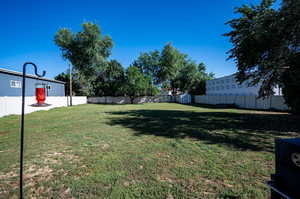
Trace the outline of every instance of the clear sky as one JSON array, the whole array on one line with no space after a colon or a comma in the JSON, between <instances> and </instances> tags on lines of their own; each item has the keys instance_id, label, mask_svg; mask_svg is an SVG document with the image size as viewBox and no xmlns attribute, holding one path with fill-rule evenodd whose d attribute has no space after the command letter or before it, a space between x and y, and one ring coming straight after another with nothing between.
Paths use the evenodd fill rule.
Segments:
<instances>
[{"instance_id":1,"label":"clear sky","mask_svg":"<svg viewBox=\"0 0 300 199\"><path fill-rule=\"evenodd\" d=\"M68 67L68 62L61 57L61 52L53 41L55 32L60 28L64 27L69 28L73 31L80 31L82 22L91 21L100 25L103 33L111 36L114 42L111 59L117 59L126 68L142 52L161 48L168 42L172 42L174 46L182 52L187 53L193 60L202 61L207 65L208 72L214 72L218 77L236 72L235 64L231 61L226 61L226 53L231 47L229 40L221 35L231 30L224 23L235 17L234 8L246 3L259 3L259 0L152 0L110 0L106 1L94 0L2 0L0 10L1 29L0 34L1 41L0 58L0 68L6 68L12 70L21 71L22 64L27 61L33 61L38 65L40 70L45 69L47 73L46 77L52 78L59 73L65 71Z\"/></svg>"}]
</instances>

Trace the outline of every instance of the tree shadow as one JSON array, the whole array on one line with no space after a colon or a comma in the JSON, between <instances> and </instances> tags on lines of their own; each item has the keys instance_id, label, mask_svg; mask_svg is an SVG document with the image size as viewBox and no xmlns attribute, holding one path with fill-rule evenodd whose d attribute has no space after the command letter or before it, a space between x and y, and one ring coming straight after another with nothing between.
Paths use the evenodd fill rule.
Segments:
<instances>
[{"instance_id":1,"label":"tree shadow","mask_svg":"<svg viewBox=\"0 0 300 199\"><path fill-rule=\"evenodd\" d=\"M134 130L136 136L147 135L152 135L178 139L187 137L204 141L209 144L219 144L237 148L241 150L266 151L273 151L274 138L280 137L299 136L300 132L300 117L286 114L262 113L241 113L219 112L202 112L171 110L130 110L132 111L111 112L107 113L113 115L108 123L111 125L120 125Z\"/></svg>"},{"instance_id":2,"label":"tree shadow","mask_svg":"<svg viewBox=\"0 0 300 199\"><path fill-rule=\"evenodd\" d=\"M245 108L238 107L234 104L213 104L215 105L209 104L205 104L193 103L191 104L184 104L187 106L198 107L202 108L217 109L233 109L246 110L255 111L259 111L267 113L269 112L276 113L280 113L291 114L290 112L285 110L270 109L260 110L262 109Z\"/></svg>"}]
</instances>

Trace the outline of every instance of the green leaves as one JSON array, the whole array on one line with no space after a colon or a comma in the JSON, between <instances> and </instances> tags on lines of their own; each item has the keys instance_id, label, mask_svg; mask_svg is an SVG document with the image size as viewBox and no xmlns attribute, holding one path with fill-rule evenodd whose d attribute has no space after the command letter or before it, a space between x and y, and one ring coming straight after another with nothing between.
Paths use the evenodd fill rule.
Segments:
<instances>
[{"instance_id":1,"label":"green leaves","mask_svg":"<svg viewBox=\"0 0 300 199\"><path fill-rule=\"evenodd\" d=\"M73 40L73 36L71 32L67 29L66 28L62 28L61 30L56 33L54 41L55 41L55 42L62 50L66 48L71 45L71 43Z\"/></svg>"},{"instance_id":2,"label":"green leaves","mask_svg":"<svg viewBox=\"0 0 300 199\"><path fill-rule=\"evenodd\" d=\"M166 45L165 45L161 53L160 65L160 69L158 73L159 78L161 82L170 80L174 78L176 78L175 77L185 62L187 57L187 55L181 53L169 43Z\"/></svg>"},{"instance_id":3,"label":"green leaves","mask_svg":"<svg viewBox=\"0 0 300 199\"><path fill-rule=\"evenodd\" d=\"M102 71L98 74L96 79L93 82L93 89L95 93L93 94L96 96L117 96L124 95L124 93L122 89L122 87L125 81L125 77L124 70L122 66L119 62L115 60L110 60L112 61L107 62Z\"/></svg>"},{"instance_id":4,"label":"green leaves","mask_svg":"<svg viewBox=\"0 0 300 199\"><path fill-rule=\"evenodd\" d=\"M107 36L102 36L100 29L97 25L90 22L87 22L82 25L83 30L77 33L73 33L69 30L64 28L59 30L56 34L54 39L55 43L59 46L62 51L62 56L70 61L76 70L80 72L86 80L94 80L99 72L104 68L106 64L106 60L110 55L113 44L111 38Z\"/></svg>"},{"instance_id":5,"label":"green leaves","mask_svg":"<svg viewBox=\"0 0 300 199\"><path fill-rule=\"evenodd\" d=\"M204 63L200 63L198 66L195 62L189 59L187 55L182 53L177 49L173 47L171 43L167 43L164 47L161 52L157 50L141 54L138 59L133 62L132 66L136 66L147 77L151 79L152 85L156 85L166 89L172 89L174 92L178 90L184 92L188 91L197 94L205 93L205 79L213 78L213 74L207 74L205 70L206 70ZM204 87L199 88L198 84L204 84Z\"/></svg>"},{"instance_id":6,"label":"green leaves","mask_svg":"<svg viewBox=\"0 0 300 199\"><path fill-rule=\"evenodd\" d=\"M279 85L283 87L283 91L286 102L290 105L292 109L297 109L300 113L300 108L296 108L294 101L300 99L300 94L299 90L300 84L297 83L298 79L289 74L294 74L298 77L300 76L298 60L300 56L299 50L300 46L300 2L292 0L284 0L280 8L276 10L272 7L274 0L263 0L261 4L257 6L244 6L236 10L241 14L240 18L231 20L227 24L231 25L232 31L224 35L230 37L233 47L229 52L229 59L235 60L238 68L237 79L241 83L249 79L251 84L254 85L261 82L262 84L259 93L259 97L265 97L273 94L273 88ZM289 92L298 93L296 96ZM292 90L290 84L294 85ZM287 96L292 96L292 100Z\"/></svg>"},{"instance_id":7,"label":"green leaves","mask_svg":"<svg viewBox=\"0 0 300 199\"><path fill-rule=\"evenodd\" d=\"M158 87L168 87L174 91L179 90L183 92L192 90L192 88L198 88L195 84L200 84L199 81L205 81L209 75L205 73L205 65L201 63L198 67L196 63L190 60L187 55L182 53L169 43L164 46L161 52L156 50L141 54L132 64L125 73L122 65L115 60L108 61L107 59L111 54L113 43L112 39L108 36L102 36L99 26L90 22L87 22L82 25L82 31L74 33L65 28L60 29L56 34L54 40L57 45L61 49L63 57L71 62L75 71L78 71L78 79L82 90L86 90L88 95L93 96L115 96L126 95L136 97L146 95L154 95L158 93Z\"/></svg>"},{"instance_id":8,"label":"green leaves","mask_svg":"<svg viewBox=\"0 0 300 199\"><path fill-rule=\"evenodd\" d=\"M160 52L157 50L153 50L155 51L151 51L148 53L141 53L137 60L135 60L132 64L132 66L136 66L137 67L143 72L145 76L150 76L154 84L158 84L159 82L158 76L158 72L160 68Z\"/></svg>"},{"instance_id":9,"label":"green leaves","mask_svg":"<svg viewBox=\"0 0 300 199\"><path fill-rule=\"evenodd\" d=\"M182 68L171 84L173 84L173 87L177 88L182 92L186 92L186 91L194 95L204 95L205 93L205 84L206 80L213 79L214 75L213 73L208 74L207 72L206 74L206 67L204 63L200 63L197 67L196 63L192 61L188 61Z\"/></svg>"},{"instance_id":10,"label":"green leaves","mask_svg":"<svg viewBox=\"0 0 300 199\"><path fill-rule=\"evenodd\" d=\"M134 66L129 66L126 73L126 83L125 87L126 93L132 100L132 104L133 102L133 100L135 97L142 96L146 95L146 92L148 87L148 83L142 72L141 73L140 69Z\"/></svg>"}]
</instances>

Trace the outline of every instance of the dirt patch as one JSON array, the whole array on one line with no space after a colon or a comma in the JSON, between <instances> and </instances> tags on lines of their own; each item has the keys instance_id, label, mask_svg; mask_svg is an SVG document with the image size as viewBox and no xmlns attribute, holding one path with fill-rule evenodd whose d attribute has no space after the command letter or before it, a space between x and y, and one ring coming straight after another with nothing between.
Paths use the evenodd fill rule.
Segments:
<instances>
[{"instance_id":1,"label":"dirt patch","mask_svg":"<svg viewBox=\"0 0 300 199\"><path fill-rule=\"evenodd\" d=\"M44 160L44 164L48 165L49 164L56 165L60 165L64 161L76 162L79 161L79 156L74 155L69 153L61 152L50 152L52 153L48 153L42 156Z\"/></svg>"},{"instance_id":2,"label":"dirt patch","mask_svg":"<svg viewBox=\"0 0 300 199\"><path fill-rule=\"evenodd\" d=\"M40 168L37 168L39 167L35 165L31 165L25 172L24 179L30 181L45 181L50 180L50 179L52 176L53 170L48 166Z\"/></svg>"},{"instance_id":3,"label":"dirt patch","mask_svg":"<svg viewBox=\"0 0 300 199\"><path fill-rule=\"evenodd\" d=\"M0 135L8 134L10 132L0 131Z\"/></svg>"},{"instance_id":4,"label":"dirt patch","mask_svg":"<svg viewBox=\"0 0 300 199\"><path fill-rule=\"evenodd\" d=\"M169 173L167 172L169 171L163 171L162 173L156 176L156 179L161 182L167 182L171 184L175 183L179 183L180 181L180 179L176 178Z\"/></svg>"},{"instance_id":5,"label":"dirt patch","mask_svg":"<svg viewBox=\"0 0 300 199\"><path fill-rule=\"evenodd\" d=\"M3 180L10 179L19 175L14 171L10 171L12 172L4 173L0 173L0 180Z\"/></svg>"},{"instance_id":6,"label":"dirt patch","mask_svg":"<svg viewBox=\"0 0 300 199\"><path fill-rule=\"evenodd\" d=\"M170 155L164 152L158 152L154 155L158 158L163 158L167 159L171 157Z\"/></svg>"},{"instance_id":7,"label":"dirt patch","mask_svg":"<svg viewBox=\"0 0 300 199\"><path fill-rule=\"evenodd\" d=\"M0 172L0 196L4 196L8 195L10 191L10 190L14 190L18 188L19 184L19 170L18 170L14 168L12 171L6 173L2 172ZM12 197L11 195L10 197ZM6 197L2 197L4 198Z\"/></svg>"},{"instance_id":8,"label":"dirt patch","mask_svg":"<svg viewBox=\"0 0 300 199\"><path fill-rule=\"evenodd\" d=\"M54 192L50 186L44 186L43 183L46 182L50 182L53 178L53 170L49 166L41 167L34 164L24 169L24 185L26 189L26 197L35 199L40 198L53 198ZM15 191L19 188L19 177L18 179L19 174L17 168L16 170L6 173L0 173L1 187L4 186L0 190L0 195L6 198L10 198L14 197L11 193ZM74 199L71 195L71 189L67 187L62 187L59 191L59 198L63 198Z\"/></svg>"},{"instance_id":9,"label":"dirt patch","mask_svg":"<svg viewBox=\"0 0 300 199\"><path fill-rule=\"evenodd\" d=\"M137 181L135 180L131 180L129 181L125 181L122 183L124 187L128 187L137 183Z\"/></svg>"},{"instance_id":10,"label":"dirt patch","mask_svg":"<svg viewBox=\"0 0 300 199\"><path fill-rule=\"evenodd\" d=\"M50 198L54 195L54 190L52 190L51 186L44 186L54 178L54 171L51 167L55 165L59 165L63 164L63 161L67 161L74 162L79 161L79 156L67 153L61 152L49 152L40 156L36 159L42 159L42 164L37 164L25 165L24 172L24 185L27 190L26 195L30 198ZM0 195L5 198L9 198L13 197L12 193L16 191L19 187L19 168L13 166L10 171L6 173L0 172ZM62 187L59 191L60 198L66 198L71 199L71 192L70 188L66 187ZM63 175L67 175L67 172L61 169L60 173ZM42 196L45 195L45 197Z\"/></svg>"},{"instance_id":11,"label":"dirt patch","mask_svg":"<svg viewBox=\"0 0 300 199\"><path fill-rule=\"evenodd\" d=\"M220 186L220 185L228 189L234 187L234 185L233 185L227 180L222 180L224 181L214 179L214 180L204 178L200 177L199 179L201 183L208 184L206 185L218 186L216 185Z\"/></svg>"},{"instance_id":12,"label":"dirt patch","mask_svg":"<svg viewBox=\"0 0 300 199\"><path fill-rule=\"evenodd\" d=\"M102 150L105 150L109 148L109 145L108 144L104 144L101 146Z\"/></svg>"},{"instance_id":13,"label":"dirt patch","mask_svg":"<svg viewBox=\"0 0 300 199\"><path fill-rule=\"evenodd\" d=\"M29 192L28 193L33 196L34 195L33 193L38 191L38 190L42 188L37 188L37 185L41 182L45 181L49 181L52 177L52 169L47 166L47 167L40 168L36 165L32 165L29 167L24 169L24 182L26 182L24 185L29 188ZM12 192L19 188L19 170L14 168L13 170L9 172L4 174L0 172L1 186L6 187L6 188L1 191L1 195L12 197L9 192ZM30 197L33 198L35 197Z\"/></svg>"},{"instance_id":14,"label":"dirt patch","mask_svg":"<svg viewBox=\"0 0 300 199\"><path fill-rule=\"evenodd\" d=\"M176 199L172 196L174 195L168 194L166 198L167 199Z\"/></svg>"}]
</instances>

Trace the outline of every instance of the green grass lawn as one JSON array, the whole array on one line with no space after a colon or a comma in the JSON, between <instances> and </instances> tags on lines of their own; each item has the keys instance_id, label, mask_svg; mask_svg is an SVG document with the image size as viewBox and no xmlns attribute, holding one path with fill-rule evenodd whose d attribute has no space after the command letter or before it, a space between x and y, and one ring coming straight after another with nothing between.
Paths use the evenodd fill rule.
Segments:
<instances>
[{"instance_id":1,"label":"green grass lawn","mask_svg":"<svg viewBox=\"0 0 300 199\"><path fill-rule=\"evenodd\" d=\"M53 109L49 111L41 111L26 115L25 120L26 129L25 133L25 192L26 198L159 198L167 199L180 198L226 198L230 199L245 198L267 198L269 193L265 183L274 171L274 137L292 137L299 136L300 128L300 118L286 114L232 109L218 109L211 107L192 106L169 103L159 104L127 105L83 105ZM0 119L0 198L18 198L18 177L19 139L20 116L9 116Z\"/></svg>"}]
</instances>

